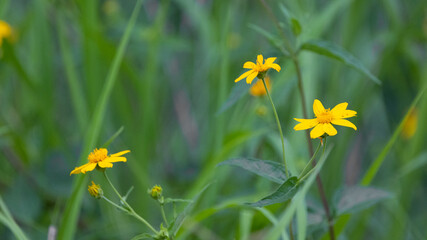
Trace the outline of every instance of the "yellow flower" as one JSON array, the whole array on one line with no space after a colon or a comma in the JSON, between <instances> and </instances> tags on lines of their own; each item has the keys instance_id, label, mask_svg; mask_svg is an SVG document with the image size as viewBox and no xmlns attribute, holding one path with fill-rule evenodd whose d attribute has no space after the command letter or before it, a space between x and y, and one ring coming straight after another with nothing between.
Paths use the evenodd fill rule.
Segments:
<instances>
[{"instance_id":1,"label":"yellow flower","mask_svg":"<svg viewBox=\"0 0 427 240\"><path fill-rule=\"evenodd\" d=\"M11 27L8 23L1 20L0 21L0 47L2 44L3 39L11 38L12 37L13 31Z\"/></svg>"},{"instance_id":2,"label":"yellow flower","mask_svg":"<svg viewBox=\"0 0 427 240\"><path fill-rule=\"evenodd\" d=\"M162 193L162 189L161 186L155 185L156 186L152 187L152 189L147 192L151 195L152 198L156 199L160 198Z\"/></svg>"},{"instance_id":3,"label":"yellow flower","mask_svg":"<svg viewBox=\"0 0 427 240\"><path fill-rule=\"evenodd\" d=\"M324 108L322 104L319 100L315 99L313 105L313 111L316 117L317 118L311 119L301 119L293 118L300 123L295 126L293 130L303 130L315 127L310 133L311 138L317 138L321 136L326 133L330 136L333 136L337 134L337 130L331 124L354 128L352 129L357 130L356 126L345 118L356 116L357 112L352 110L347 110L348 103L344 102L337 105L332 110Z\"/></svg>"},{"instance_id":4,"label":"yellow flower","mask_svg":"<svg viewBox=\"0 0 427 240\"><path fill-rule=\"evenodd\" d=\"M264 64L263 56L258 54L256 64L252 62L249 61L244 63L243 68L248 69L252 69L244 73L238 78L234 81L237 82L245 78L246 78L246 80L247 84L251 84L252 80L256 77L260 79L262 79L267 71L268 69L272 68L279 72L280 72L281 68L278 64L273 63L276 59L276 57L268 58L266 59Z\"/></svg>"},{"instance_id":5,"label":"yellow flower","mask_svg":"<svg viewBox=\"0 0 427 240\"><path fill-rule=\"evenodd\" d=\"M403 126L402 133L403 137L406 139L410 139L415 133L417 128L418 122L418 113L417 109L413 109L415 110L412 110L408 117Z\"/></svg>"},{"instance_id":6,"label":"yellow flower","mask_svg":"<svg viewBox=\"0 0 427 240\"><path fill-rule=\"evenodd\" d=\"M74 169L70 174L77 174L81 173L85 174L86 172L94 170L97 166L101 168L110 168L113 166L112 162L125 162L128 160L124 157L120 157L123 155L131 151L128 150L119 152L108 156L107 153L108 153L107 149L103 148L99 148L101 149L96 149L88 155L88 163Z\"/></svg>"},{"instance_id":7,"label":"yellow flower","mask_svg":"<svg viewBox=\"0 0 427 240\"><path fill-rule=\"evenodd\" d=\"M254 96L262 96L266 95L266 91L263 83L262 80L258 80L250 89L250 94ZM265 82L267 87L270 92L271 88L271 84L269 76L265 77Z\"/></svg>"},{"instance_id":8,"label":"yellow flower","mask_svg":"<svg viewBox=\"0 0 427 240\"><path fill-rule=\"evenodd\" d=\"M102 197L103 195L103 191L100 186L101 185L96 185L92 180L92 185L89 185L88 188L88 192L94 197L98 199Z\"/></svg>"}]
</instances>

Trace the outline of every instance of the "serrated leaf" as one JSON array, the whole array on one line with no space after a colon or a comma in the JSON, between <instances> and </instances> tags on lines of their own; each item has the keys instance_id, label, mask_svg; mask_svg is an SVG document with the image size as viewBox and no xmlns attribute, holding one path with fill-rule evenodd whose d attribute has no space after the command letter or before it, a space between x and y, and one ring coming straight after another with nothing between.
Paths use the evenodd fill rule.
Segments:
<instances>
[{"instance_id":1,"label":"serrated leaf","mask_svg":"<svg viewBox=\"0 0 427 240\"><path fill-rule=\"evenodd\" d=\"M232 106L237 103L237 101L245 95L249 90L251 86L250 84L247 84L245 80L244 80L237 82L233 87L231 93L225 102L217 112L216 114L218 115L222 113L228 109Z\"/></svg>"},{"instance_id":2,"label":"serrated leaf","mask_svg":"<svg viewBox=\"0 0 427 240\"><path fill-rule=\"evenodd\" d=\"M318 40L314 40L303 44L301 47L302 50L306 50L328 57L339 61L355 69L364 74L377 84L381 85L381 81L376 77L356 58L350 53L341 47L330 42Z\"/></svg>"},{"instance_id":3,"label":"serrated leaf","mask_svg":"<svg viewBox=\"0 0 427 240\"><path fill-rule=\"evenodd\" d=\"M298 187L297 183L299 178L295 177L291 177L284 183L272 194L264 198L257 202L253 203L249 203L248 205L255 207L262 207L277 203L281 203L290 200L297 193Z\"/></svg>"},{"instance_id":4,"label":"serrated leaf","mask_svg":"<svg viewBox=\"0 0 427 240\"><path fill-rule=\"evenodd\" d=\"M171 224L169 228L171 233L175 236L183 223L186 217L190 214L201 195L209 186L210 185L206 185L192 200L192 202L187 205L184 209Z\"/></svg>"},{"instance_id":5,"label":"serrated leaf","mask_svg":"<svg viewBox=\"0 0 427 240\"><path fill-rule=\"evenodd\" d=\"M237 159L232 159L221 162L217 166L227 165L240 167L246 170L254 173L260 176L280 184L284 183L286 180L286 173L284 165L273 161L257 159L253 158L235 158Z\"/></svg>"},{"instance_id":6,"label":"serrated leaf","mask_svg":"<svg viewBox=\"0 0 427 240\"><path fill-rule=\"evenodd\" d=\"M383 200L392 197L391 193L380 189L369 187L353 186L355 187L350 187L342 190L337 193L336 202L336 207L337 215L340 215L348 213L354 213L365 209Z\"/></svg>"}]
</instances>

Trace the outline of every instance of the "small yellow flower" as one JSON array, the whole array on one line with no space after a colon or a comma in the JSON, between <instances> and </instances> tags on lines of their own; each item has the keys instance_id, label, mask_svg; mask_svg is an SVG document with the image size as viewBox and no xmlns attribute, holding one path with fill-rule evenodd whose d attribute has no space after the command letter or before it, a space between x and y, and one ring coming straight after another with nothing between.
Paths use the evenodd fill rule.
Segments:
<instances>
[{"instance_id":1,"label":"small yellow flower","mask_svg":"<svg viewBox=\"0 0 427 240\"><path fill-rule=\"evenodd\" d=\"M403 126L402 133L402 134L405 139L409 139L414 136L415 133L417 128L418 122L418 113L417 109L413 109L415 110L412 110L408 117Z\"/></svg>"},{"instance_id":2,"label":"small yellow flower","mask_svg":"<svg viewBox=\"0 0 427 240\"><path fill-rule=\"evenodd\" d=\"M258 80L250 89L250 94L257 97L266 95L266 91L263 83L262 80ZM271 88L271 84L269 76L265 77L265 82L267 87L270 92Z\"/></svg>"},{"instance_id":3,"label":"small yellow flower","mask_svg":"<svg viewBox=\"0 0 427 240\"><path fill-rule=\"evenodd\" d=\"M8 39L12 38L13 32L12 28L8 23L1 20L0 21L0 46L2 45L3 39Z\"/></svg>"},{"instance_id":4,"label":"small yellow flower","mask_svg":"<svg viewBox=\"0 0 427 240\"><path fill-rule=\"evenodd\" d=\"M251 83L256 76L260 79L262 79L263 78L268 69L272 68L276 70L278 72L280 72L281 68L279 65L274 63L277 57L267 58L264 63L263 56L258 54L256 64L252 62L249 61L244 63L243 68L248 69L252 69L244 73L238 78L234 81L237 82L245 78L246 78L247 85L248 84L252 84Z\"/></svg>"},{"instance_id":5,"label":"small yellow flower","mask_svg":"<svg viewBox=\"0 0 427 240\"><path fill-rule=\"evenodd\" d=\"M131 151L127 150L123 151L111 155L107 155L108 151L104 148L99 148L101 149L96 149L88 155L88 163L74 169L70 174L77 174L81 173L85 174L86 172L94 170L97 166L101 168L110 168L114 165L111 163L118 162L125 162L128 160L124 157L120 157L123 155Z\"/></svg>"},{"instance_id":6,"label":"small yellow flower","mask_svg":"<svg viewBox=\"0 0 427 240\"><path fill-rule=\"evenodd\" d=\"M315 127L310 133L311 138L316 138L320 137L325 133L329 135L329 136L333 136L337 134L337 130L331 124L354 128L352 129L357 130L356 126L345 118L356 116L357 112L352 110L347 110L348 103L344 102L337 105L332 110L324 108L322 104L319 100L315 99L313 105L313 111L316 117L317 118L311 119L301 119L293 118L300 123L295 126L293 130L303 130Z\"/></svg>"},{"instance_id":7,"label":"small yellow flower","mask_svg":"<svg viewBox=\"0 0 427 240\"><path fill-rule=\"evenodd\" d=\"M151 197L155 199L159 199L160 198L162 193L162 189L161 186L155 185L156 186L152 187L152 189L147 192L151 195Z\"/></svg>"},{"instance_id":8,"label":"small yellow flower","mask_svg":"<svg viewBox=\"0 0 427 240\"><path fill-rule=\"evenodd\" d=\"M100 185L95 184L92 180L92 185L89 185L88 188L88 192L94 197L98 199L102 197L103 195L103 191L100 186Z\"/></svg>"}]
</instances>

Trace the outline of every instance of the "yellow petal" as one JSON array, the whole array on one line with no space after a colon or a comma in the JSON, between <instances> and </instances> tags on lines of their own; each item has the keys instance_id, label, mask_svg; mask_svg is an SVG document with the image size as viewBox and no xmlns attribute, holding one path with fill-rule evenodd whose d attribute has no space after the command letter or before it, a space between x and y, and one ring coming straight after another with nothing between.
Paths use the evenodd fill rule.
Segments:
<instances>
[{"instance_id":1,"label":"yellow petal","mask_svg":"<svg viewBox=\"0 0 427 240\"><path fill-rule=\"evenodd\" d=\"M311 128L317 125L318 123L317 119L298 119L300 120L294 119L301 122L295 126L294 129L294 130L298 131L299 130L303 130Z\"/></svg>"},{"instance_id":2,"label":"yellow petal","mask_svg":"<svg viewBox=\"0 0 427 240\"><path fill-rule=\"evenodd\" d=\"M271 64L267 65L269 67L267 68L272 68L276 70L278 72L280 72L281 68L278 64Z\"/></svg>"},{"instance_id":3,"label":"yellow petal","mask_svg":"<svg viewBox=\"0 0 427 240\"><path fill-rule=\"evenodd\" d=\"M276 57L270 57L272 58L267 58L265 61L265 65L269 65L273 63L276 59Z\"/></svg>"},{"instance_id":4,"label":"yellow petal","mask_svg":"<svg viewBox=\"0 0 427 240\"><path fill-rule=\"evenodd\" d=\"M249 69L253 69L256 65L255 63L248 61L249 62L245 62L243 66L243 68Z\"/></svg>"},{"instance_id":5,"label":"yellow petal","mask_svg":"<svg viewBox=\"0 0 427 240\"><path fill-rule=\"evenodd\" d=\"M245 78L254 72L252 71L254 70L250 70L244 73L238 78L234 81L237 82Z\"/></svg>"},{"instance_id":6,"label":"yellow petal","mask_svg":"<svg viewBox=\"0 0 427 240\"><path fill-rule=\"evenodd\" d=\"M357 115L357 112L352 110L347 110L343 111L343 112L341 116L341 118L349 118Z\"/></svg>"},{"instance_id":7,"label":"yellow petal","mask_svg":"<svg viewBox=\"0 0 427 240\"><path fill-rule=\"evenodd\" d=\"M341 112L345 110L346 110L346 109L348 105L348 103L346 102L342 103L341 103L335 106L331 111L332 113L337 112Z\"/></svg>"},{"instance_id":8,"label":"yellow petal","mask_svg":"<svg viewBox=\"0 0 427 240\"><path fill-rule=\"evenodd\" d=\"M74 174L78 174L81 173L81 170L86 167L89 163L88 163L86 164L85 164L81 166L77 167L72 171L71 171L70 175Z\"/></svg>"},{"instance_id":9,"label":"yellow petal","mask_svg":"<svg viewBox=\"0 0 427 240\"><path fill-rule=\"evenodd\" d=\"M323 128L326 133L330 136L333 136L337 134L337 130L329 123L325 124L323 124Z\"/></svg>"},{"instance_id":10,"label":"yellow petal","mask_svg":"<svg viewBox=\"0 0 427 240\"><path fill-rule=\"evenodd\" d=\"M353 128L355 130L357 130L357 128L354 124L347 120L343 119L335 119L330 123L337 125Z\"/></svg>"},{"instance_id":11,"label":"yellow petal","mask_svg":"<svg viewBox=\"0 0 427 240\"><path fill-rule=\"evenodd\" d=\"M323 124L319 124L317 125L316 125L310 133L310 137L314 139L315 138L317 138L323 135L326 132L323 129Z\"/></svg>"},{"instance_id":12,"label":"yellow petal","mask_svg":"<svg viewBox=\"0 0 427 240\"><path fill-rule=\"evenodd\" d=\"M111 162L109 163L114 162L125 162L128 160L124 157L110 157L106 159L102 162Z\"/></svg>"},{"instance_id":13,"label":"yellow petal","mask_svg":"<svg viewBox=\"0 0 427 240\"><path fill-rule=\"evenodd\" d=\"M96 168L97 163L89 163L87 164L86 164L84 168L81 169L81 172L84 173L89 172L87 171L91 171Z\"/></svg>"},{"instance_id":14,"label":"yellow petal","mask_svg":"<svg viewBox=\"0 0 427 240\"><path fill-rule=\"evenodd\" d=\"M102 168L112 168L113 166L113 164L109 162L103 161L99 162L98 161L98 165Z\"/></svg>"},{"instance_id":15,"label":"yellow petal","mask_svg":"<svg viewBox=\"0 0 427 240\"><path fill-rule=\"evenodd\" d=\"M124 151L123 151L110 155L110 157L116 157L121 156L129 152L130 152L130 150L126 150Z\"/></svg>"},{"instance_id":16,"label":"yellow petal","mask_svg":"<svg viewBox=\"0 0 427 240\"><path fill-rule=\"evenodd\" d=\"M293 119L299 122L302 122L308 119L301 119L295 118Z\"/></svg>"},{"instance_id":17,"label":"yellow petal","mask_svg":"<svg viewBox=\"0 0 427 240\"><path fill-rule=\"evenodd\" d=\"M258 72L254 71L253 73L249 75L246 79L247 84L251 84L251 83L256 76L257 78Z\"/></svg>"},{"instance_id":18,"label":"yellow petal","mask_svg":"<svg viewBox=\"0 0 427 240\"><path fill-rule=\"evenodd\" d=\"M317 99L315 99L313 105L313 111L316 116L320 115L320 114L325 112L325 109L321 102Z\"/></svg>"},{"instance_id":19,"label":"yellow petal","mask_svg":"<svg viewBox=\"0 0 427 240\"><path fill-rule=\"evenodd\" d=\"M257 56L257 64L263 65L263 57L261 54Z\"/></svg>"}]
</instances>

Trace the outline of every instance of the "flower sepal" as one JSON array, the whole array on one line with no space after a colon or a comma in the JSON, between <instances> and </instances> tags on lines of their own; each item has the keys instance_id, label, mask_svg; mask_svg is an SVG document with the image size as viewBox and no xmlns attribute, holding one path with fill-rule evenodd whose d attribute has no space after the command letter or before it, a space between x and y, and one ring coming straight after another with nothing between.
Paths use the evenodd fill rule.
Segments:
<instances>
[{"instance_id":1,"label":"flower sepal","mask_svg":"<svg viewBox=\"0 0 427 240\"><path fill-rule=\"evenodd\" d=\"M165 240L170 239L170 238L169 234L168 229L163 226L163 223L161 223L160 226L160 230L153 238L157 240Z\"/></svg>"}]
</instances>

